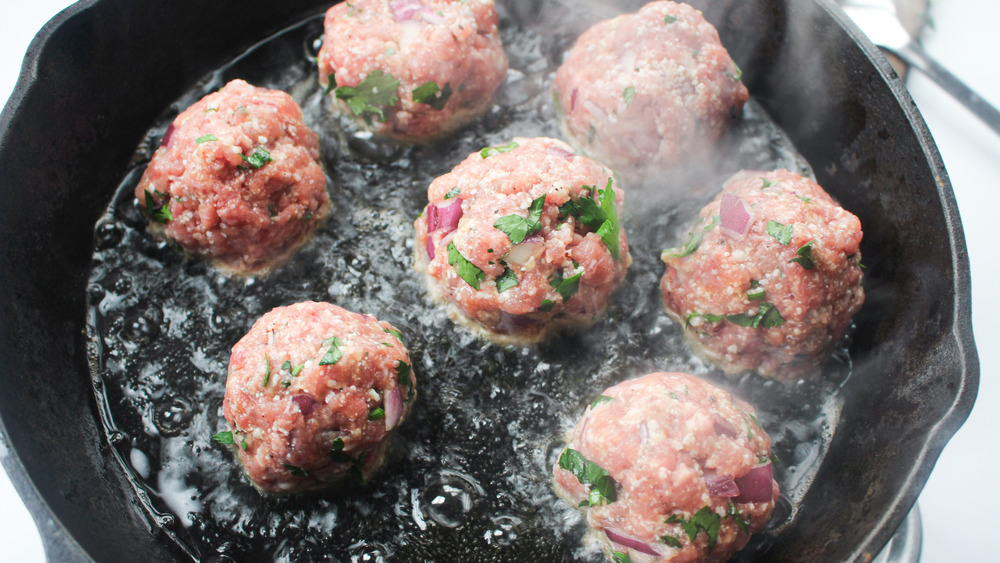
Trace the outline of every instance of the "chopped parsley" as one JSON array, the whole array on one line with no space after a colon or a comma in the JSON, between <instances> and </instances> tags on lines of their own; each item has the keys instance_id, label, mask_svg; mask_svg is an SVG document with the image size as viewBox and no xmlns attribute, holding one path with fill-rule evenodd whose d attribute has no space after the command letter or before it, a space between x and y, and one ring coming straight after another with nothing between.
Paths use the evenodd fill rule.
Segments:
<instances>
[{"instance_id":1,"label":"chopped parsley","mask_svg":"<svg viewBox=\"0 0 1000 563\"><path fill-rule=\"evenodd\" d=\"M612 555L614 563L631 563L630 556L627 552L621 552L613 551Z\"/></svg>"},{"instance_id":2,"label":"chopped parsley","mask_svg":"<svg viewBox=\"0 0 1000 563\"><path fill-rule=\"evenodd\" d=\"M268 208L269 216L273 218L273 217L277 216L277 212L273 203L268 203Z\"/></svg>"},{"instance_id":3,"label":"chopped parsley","mask_svg":"<svg viewBox=\"0 0 1000 563\"><path fill-rule=\"evenodd\" d=\"M766 291L761 285L759 281L752 279L751 278L750 283L751 288L747 292L747 299L751 301L761 301L765 299L766 295Z\"/></svg>"},{"instance_id":4,"label":"chopped parsley","mask_svg":"<svg viewBox=\"0 0 1000 563\"><path fill-rule=\"evenodd\" d=\"M520 146L518 143L513 141L506 145L483 148L480 152L480 156L484 159L495 155L512 151Z\"/></svg>"},{"instance_id":5,"label":"chopped parsley","mask_svg":"<svg viewBox=\"0 0 1000 563\"><path fill-rule=\"evenodd\" d=\"M226 431L217 433L212 436L212 440L221 444L234 444L235 442L234 436L232 431Z\"/></svg>"},{"instance_id":6,"label":"chopped parsley","mask_svg":"<svg viewBox=\"0 0 1000 563\"><path fill-rule=\"evenodd\" d=\"M558 270L549 277L549 285L555 289L562 297L564 304L579 290L579 283L583 273L582 271L568 278L563 279L561 270Z\"/></svg>"},{"instance_id":7,"label":"chopped parsley","mask_svg":"<svg viewBox=\"0 0 1000 563\"><path fill-rule=\"evenodd\" d=\"M343 354L339 347L343 343L335 336L324 340L322 343L323 346L329 346L328 350L320 360L318 365L334 365L341 359Z\"/></svg>"},{"instance_id":8,"label":"chopped parsley","mask_svg":"<svg viewBox=\"0 0 1000 563\"><path fill-rule=\"evenodd\" d=\"M761 190L768 188L774 185L769 179L764 177L759 177L762 181L762 185Z\"/></svg>"},{"instance_id":9,"label":"chopped parsley","mask_svg":"<svg viewBox=\"0 0 1000 563\"><path fill-rule=\"evenodd\" d=\"M615 205L615 195L613 189L613 179L609 177L606 188L597 190L599 197L599 202L595 202L590 196L577 199L571 199L560 207L560 214L576 217L580 223L593 230L600 236L616 261L621 258L619 242L620 234L620 224ZM583 190L588 190L591 194L595 191L593 186L583 186Z\"/></svg>"},{"instance_id":10,"label":"chopped parsley","mask_svg":"<svg viewBox=\"0 0 1000 563\"><path fill-rule=\"evenodd\" d=\"M506 267L502 275L496 278L496 283L497 291L500 293L519 285L519 282L514 272L508 267Z\"/></svg>"},{"instance_id":11,"label":"chopped parsley","mask_svg":"<svg viewBox=\"0 0 1000 563\"><path fill-rule=\"evenodd\" d=\"M729 504L727 510L726 515L731 517L740 527L745 534L749 534L749 529L750 519L744 519L738 511L735 504L732 500L729 500Z\"/></svg>"},{"instance_id":12,"label":"chopped parsley","mask_svg":"<svg viewBox=\"0 0 1000 563\"><path fill-rule=\"evenodd\" d=\"M623 93L623 97L627 106L631 104L634 100L636 94L636 90L634 86L629 86L624 89Z\"/></svg>"},{"instance_id":13,"label":"chopped parsley","mask_svg":"<svg viewBox=\"0 0 1000 563\"><path fill-rule=\"evenodd\" d=\"M582 485L590 485L589 497L579 504L592 506L614 502L616 498L615 484L609 473L598 465L588 460L579 452L567 447L560 456L559 461L560 468L571 472Z\"/></svg>"},{"instance_id":14,"label":"chopped parsley","mask_svg":"<svg viewBox=\"0 0 1000 563\"><path fill-rule=\"evenodd\" d=\"M213 141L217 141L219 139L211 133L202 136L196 139L196 144L199 145L205 142Z\"/></svg>"},{"instance_id":15,"label":"chopped parsley","mask_svg":"<svg viewBox=\"0 0 1000 563\"><path fill-rule=\"evenodd\" d=\"M265 352L264 356L265 362L265 369L264 378L262 383L262 387L266 387L268 384L270 378L271 372L270 364L268 355Z\"/></svg>"},{"instance_id":16,"label":"chopped parsley","mask_svg":"<svg viewBox=\"0 0 1000 563\"><path fill-rule=\"evenodd\" d=\"M446 83L444 87L440 88L434 81L429 81L412 90L412 95L414 102L426 104L437 110L442 110L448 101L452 93L452 88L450 83Z\"/></svg>"},{"instance_id":17,"label":"chopped parsley","mask_svg":"<svg viewBox=\"0 0 1000 563\"><path fill-rule=\"evenodd\" d=\"M479 290L479 283L485 279L485 275L483 271L475 265L467 260L457 249L453 241L447 246L448 254L448 263L454 267L459 276L475 289Z\"/></svg>"},{"instance_id":18,"label":"chopped parsley","mask_svg":"<svg viewBox=\"0 0 1000 563\"><path fill-rule=\"evenodd\" d=\"M355 460L342 451L345 445L342 438L336 438L331 445L330 454L333 461L337 463L349 463Z\"/></svg>"},{"instance_id":19,"label":"chopped parsley","mask_svg":"<svg viewBox=\"0 0 1000 563\"><path fill-rule=\"evenodd\" d=\"M395 105L398 100L397 89L400 83L397 79L381 70L372 70L361 83L354 87L346 86L337 86L334 92L337 98L345 101L352 112L357 116L363 118L368 125L372 125L372 117L376 116L382 122L386 121L385 108Z\"/></svg>"},{"instance_id":20,"label":"chopped parsley","mask_svg":"<svg viewBox=\"0 0 1000 563\"><path fill-rule=\"evenodd\" d=\"M793 224L783 225L775 220L769 220L766 227L767 233L783 245L788 245L793 235Z\"/></svg>"},{"instance_id":21,"label":"chopped parsley","mask_svg":"<svg viewBox=\"0 0 1000 563\"><path fill-rule=\"evenodd\" d=\"M675 548L681 548L683 545L681 541L677 538L671 535L664 534L660 539L663 543L670 547Z\"/></svg>"},{"instance_id":22,"label":"chopped parsley","mask_svg":"<svg viewBox=\"0 0 1000 563\"><path fill-rule=\"evenodd\" d=\"M766 328L773 328L783 325L785 321L777 307L770 303L765 301L761 301L760 307L757 313L752 316L744 313L723 315L692 313L687 316L685 325L689 326L692 319L700 317L706 321L713 323L725 320L742 327L751 328L755 329L762 326Z\"/></svg>"},{"instance_id":23,"label":"chopped parsley","mask_svg":"<svg viewBox=\"0 0 1000 563\"><path fill-rule=\"evenodd\" d=\"M733 64L735 71L734 73L730 73L728 70L723 72L728 76L735 81L739 81L742 76L742 71L740 67L733 60Z\"/></svg>"},{"instance_id":24,"label":"chopped parsley","mask_svg":"<svg viewBox=\"0 0 1000 563\"><path fill-rule=\"evenodd\" d=\"M145 200L145 209L152 220L164 224L173 219L172 214L169 208L169 199L159 206L156 205L153 192L152 194L149 190L144 190ZM157 195L161 194L158 191Z\"/></svg>"},{"instance_id":25,"label":"chopped parsley","mask_svg":"<svg viewBox=\"0 0 1000 563\"><path fill-rule=\"evenodd\" d=\"M678 19L677 17L669 14L668 13L665 17L664 22L668 25L676 22Z\"/></svg>"},{"instance_id":26,"label":"chopped parsley","mask_svg":"<svg viewBox=\"0 0 1000 563\"><path fill-rule=\"evenodd\" d=\"M324 96L328 94L337 88L336 78L335 77L335 73L331 72L328 76L328 83L323 93Z\"/></svg>"},{"instance_id":27,"label":"chopped parsley","mask_svg":"<svg viewBox=\"0 0 1000 563\"><path fill-rule=\"evenodd\" d=\"M815 265L811 255L812 247L815 241L811 240L800 247L796 253L796 257L788 261L800 264L804 269L808 270L813 269Z\"/></svg>"},{"instance_id":28,"label":"chopped parsley","mask_svg":"<svg viewBox=\"0 0 1000 563\"><path fill-rule=\"evenodd\" d=\"M551 300L547 299L543 299L543 300L538 309L538 311L542 312L546 312L551 311L555 303Z\"/></svg>"},{"instance_id":29,"label":"chopped parsley","mask_svg":"<svg viewBox=\"0 0 1000 563\"><path fill-rule=\"evenodd\" d=\"M376 408L370 411L368 415L368 420L371 421L377 420L385 418L385 412L384 408L380 407L376 407Z\"/></svg>"},{"instance_id":30,"label":"chopped parsley","mask_svg":"<svg viewBox=\"0 0 1000 563\"><path fill-rule=\"evenodd\" d=\"M592 409L604 403L614 400L614 398L606 395L599 395L591 404Z\"/></svg>"},{"instance_id":31,"label":"chopped parsley","mask_svg":"<svg viewBox=\"0 0 1000 563\"><path fill-rule=\"evenodd\" d=\"M259 169L269 162L273 161L273 159L268 151L262 147L257 146L249 157L242 154L240 155L244 162L254 169Z\"/></svg>"},{"instance_id":32,"label":"chopped parsley","mask_svg":"<svg viewBox=\"0 0 1000 563\"><path fill-rule=\"evenodd\" d=\"M711 552L714 548L716 544L721 523L721 517L713 511L708 506L704 506L689 519L685 519L677 515L673 515L666 519L666 523L679 523L687 535L689 539L693 542L700 531L704 531L708 537L708 551Z\"/></svg>"},{"instance_id":33,"label":"chopped parsley","mask_svg":"<svg viewBox=\"0 0 1000 563\"><path fill-rule=\"evenodd\" d=\"M678 258L686 256L694 252L700 245L705 234L711 231L714 227L720 223L720 216L717 215L712 218L712 222L701 230L696 229L689 232L689 237L687 242L683 248L668 249L663 252L668 256ZM700 220L704 221L705 217Z\"/></svg>"},{"instance_id":34,"label":"chopped parsley","mask_svg":"<svg viewBox=\"0 0 1000 563\"><path fill-rule=\"evenodd\" d=\"M456 187L451 190L445 194L443 199L447 200L455 197L460 195L461 192L459 187L456 186Z\"/></svg>"},{"instance_id":35,"label":"chopped parsley","mask_svg":"<svg viewBox=\"0 0 1000 563\"><path fill-rule=\"evenodd\" d=\"M393 336L398 340L402 341L402 332L397 329L391 327L389 328L384 328L383 331Z\"/></svg>"},{"instance_id":36,"label":"chopped parsley","mask_svg":"<svg viewBox=\"0 0 1000 563\"><path fill-rule=\"evenodd\" d=\"M533 200L529 207L527 218L514 214L504 216L497 220L493 226L507 234L512 244L519 244L528 236L540 230L542 226L540 220L544 206L545 198L545 194Z\"/></svg>"},{"instance_id":37,"label":"chopped parsley","mask_svg":"<svg viewBox=\"0 0 1000 563\"><path fill-rule=\"evenodd\" d=\"M406 398L407 399L413 398L414 390L411 380L412 367L408 363L401 360L397 360L396 367L397 378L399 383L408 387L408 392Z\"/></svg>"},{"instance_id":38,"label":"chopped parsley","mask_svg":"<svg viewBox=\"0 0 1000 563\"><path fill-rule=\"evenodd\" d=\"M283 463L283 465L293 476L302 477L307 477L309 473L300 468L293 465L287 463Z\"/></svg>"}]
</instances>

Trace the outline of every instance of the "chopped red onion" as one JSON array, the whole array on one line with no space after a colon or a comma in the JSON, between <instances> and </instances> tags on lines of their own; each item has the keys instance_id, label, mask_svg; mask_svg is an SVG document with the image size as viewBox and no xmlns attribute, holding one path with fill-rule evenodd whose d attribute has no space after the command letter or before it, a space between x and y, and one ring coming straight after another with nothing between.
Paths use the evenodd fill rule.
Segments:
<instances>
[{"instance_id":1,"label":"chopped red onion","mask_svg":"<svg viewBox=\"0 0 1000 563\"><path fill-rule=\"evenodd\" d=\"M739 241L744 239L752 222L752 218L751 214L739 196L729 193L724 193L721 200L720 219L720 232L732 239Z\"/></svg>"},{"instance_id":2,"label":"chopped red onion","mask_svg":"<svg viewBox=\"0 0 1000 563\"><path fill-rule=\"evenodd\" d=\"M439 214L439 210L437 206L433 204L429 204L427 207L427 232L430 233L436 230L440 227Z\"/></svg>"},{"instance_id":3,"label":"chopped red onion","mask_svg":"<svg viewBox=\"0 0 1000 563\"><path fill-rule=\"evenodd\" d=\"M569 111L573 111L575 108L577 100L578 91L575 87L571 92L570 99L570 104Z\"/></svg>"},{"instance_id":4,"label":"chopped red onion","mask_svg":"<svg viewBox=\"0 0 1000 563\"><path fill-rule=\"evenodd\" d=\"M455 197L452 203L447 206L438 208L437 213L440 223L439 228L445 229L445 232L451 232L456 228L463 214L461 205L463 201L461 197Z\"/></svg>"},{"instance_id":5,"label":"chopped red onion","mask_svg":"<svg viewBox=\"0 0 1000 563\"><path fill-rule=\"evenodd\" d=\"M433 260L435 256L435 247L432 235L428 232L426 247L427 253L429 260Z\"/></svg>"},{"instance_id":6,"label":"chopped red onion","mask_svg":"<svg viewBox=\"0 0 1000 563\"><path fill-rule=\"evenodd\" d=\"M723 435L733 438L738 437L738 431L729 421L717 413L713 413L713 426L716 434Z\"/></svg>"},{"instance_id":7,"label":"chopped red onion","mask_svg":"<svg viewBox=\"0 0 1000 563\"><path fill-rule=\"evenodd\" d=\"M160 146L169 146L171 140L176 128L172 121L168 126L161 140Z\"/></svg>"},{"instance_id":8,"label":"chopped red onion","mask_svg":"<svg viewBox=\"0 0 1000 563\"><path fill-rule=\"evenodd\" d=\"M525 265L537 253L542 249L544 245L542 237L538 236L531 236L520 243L511 247L505 258L506 262L519 265Z\"/></svg>"},{"instance_id":9,"label":"chopped red onion","mask_svg":"<svg viewBox=\"0 0 1000 563\"><path fill-rule=\"evenodd\" d=\"M303 416L309 416L315 409L318 402L309 395L299 394L293 396L291 399L293 403L297 405Z\"/></svg>"},{"instance_id":10,"label":"chopped red onion","mask_svg":"<svg viewBox=\"0 0 1000 563\"><path fill-rule=\"evenodd\" d=\"M566 160L572 160L575 155L571 152L564 149L560 147L554 146L549 146L547 150L549 153L562 158Z\"/></svg>"},{"instance_id":11,"label":"chopped red onion","mask_svg":"<svg viewBox=\"0 0 1000 563\"><path fill-rule=\"evenodd\" d=\"M648 442L649 436L647 424L645 420L640 423L638 432L641 446Z\"/></svg>"},{"instance_id":12,"label":"chopped red onion","mask_svg":"<svg viewBox=\"0 0 1000 563\"><path fill-rule=\"evenodd\" d=\"M738 497L740 494L740 490L732 477L727 475L705 474L703 478L710 495L716 497Z\"/></svg>"},{"instance_id":13,"label":"chopped red onion","mask_svg":"<svg viewBox=\"0 0 1000 563\"><path fill-rule=\"evenodd\" d=\"M392 430L398 422L402 414L403 406L402 397L398 386L385 396L384 404L385 412L385 425L387 431Z\"/></svg>"},{"instance_id":14,"label":"chopped red onion","mask_svg":"<svg viewBox=\"0 0 1000 563\"><path fill-rule=\"evenodd\" d=\"M445 21L444 17L437 13L433 11L428 7L423 7L420 11L420 17L426 22L433 25L439 24Z\"/></svg>"},{"instance_id":15,"label":"chopped red onion","mask_svg":"<svg viewBox=\"0 0 1000 563\"><path fill-rule=\"evenodd\" d=\"M615 543L645 554L655 556L661 556L661 554L653 548L650 544L624 534L611 528L605 528L604 531L610 541Z\"/></svg>"},{"instance_id":16,"label":"chopped red onion","mask_svg":"<svg viewBox=\"0 0 1000 563\"><path fill-rule=\"evenodd\" d=\"M772 465L770 463L752 468L746 475L736 478L735 482L739 489L740 493L734 500L741 503L754 502L763 502L771 500L773 491L772 478Z\"/></svg>"},{"instance_id":17,"label":"chopped red onion","mask_svg":"<svg viewBox=\"0 0 1000 563\"><path fill-rule=\"evenodd\" d=\"M389 3L389 7L394 17L398 21L406 21L411 19L424 8L419 0L391 0Z\"/></svg>"}]
</instances>

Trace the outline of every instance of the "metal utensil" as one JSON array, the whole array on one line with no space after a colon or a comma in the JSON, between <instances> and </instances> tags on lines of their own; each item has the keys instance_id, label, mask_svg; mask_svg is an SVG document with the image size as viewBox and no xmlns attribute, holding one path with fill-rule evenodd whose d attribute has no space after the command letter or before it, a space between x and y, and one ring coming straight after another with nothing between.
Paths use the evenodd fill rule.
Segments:
<instances>
[{"instance_id":1,"label":"metal utensil","mask_svg":"<svg viewBox=\"0 0 1000 563\"><path fill-rule=\"evenodd\" d=\"M936 82L999 134L1000 132L1000 111L999 111L931 57L916 43L911 35L904 27L898 17L894 0L848 0L842 5L845 11L862 31L878 46L893 53L908 64L924 73Z\"/></svg>"}]
</instances>

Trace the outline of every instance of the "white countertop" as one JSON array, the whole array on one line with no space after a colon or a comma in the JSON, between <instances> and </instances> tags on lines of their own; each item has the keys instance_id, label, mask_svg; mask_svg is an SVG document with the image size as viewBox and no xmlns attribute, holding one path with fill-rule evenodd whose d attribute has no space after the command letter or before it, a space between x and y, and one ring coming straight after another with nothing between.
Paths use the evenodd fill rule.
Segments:
<instances>
[{"instance_id":1,"label":"white countertop","mask_svg":"<svg viewBox=\"0 0 1000 563\"><path fill-rule=\"evenodd\" d=\"M1000 427L1000 381L991 379L1000 369L1000 329L991 321L1000 318L1000 292L993 288L990 280L1000 279L1000 251L992 228L1000 223L1000 136L992 132L925 77L914 73L909 80L910 90L938 144L957 196L972 263L974 328L980 356L982 373L978 402L969 419L945 449L919 501L923 523L923 561L927 563L996 560L996 548L989 539L995 531L1000 492L991 482L1000 459L993 428ZM996 69L1000 45L996 24L1000 19L1000 3L993 0L938 0L931 9L935 28L927 33L924 43L930 53L995 105L1000 106L1000 70ZM23 54L35 32L70 1L64 0L32 0L8 6L0 23L0 99L6 100L14 86ZM0 545L6 561L29 563L45 561L37 530L5 474L0 471Z\"/></svg>"}]
</instances>

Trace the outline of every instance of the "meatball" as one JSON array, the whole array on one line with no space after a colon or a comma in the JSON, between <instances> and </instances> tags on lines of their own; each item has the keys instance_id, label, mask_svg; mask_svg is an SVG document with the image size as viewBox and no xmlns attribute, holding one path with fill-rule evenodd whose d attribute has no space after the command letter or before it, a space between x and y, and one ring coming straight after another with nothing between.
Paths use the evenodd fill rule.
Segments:
<instances>
[{"instance_id":1,"label":"meatball","mask_svg":"<svg viewBox=\"0 0 1000 563\"><path fill-rule=\"evenodd\" d=\"M435 179L428 188L428 205L416 221L416 268L426 274L431 295L452 302L461 314L458 320L468 320L484 330L484 335L501 343L526 343L539 341L552 331L567 325L589 325L604 312L610 294L622 281L631 262L626 234L620 222L625 197L609 169L586 157L574 154L566 143L548 138L516 138L511 144L476 151L448 173Z\"/></svg>"},{"instance_id":2,"label":"meatball","mask_svg":"<svg viewBox=\"0 0 1000 563\"><path fill-rule=\"evenodd\" d=\"M174 118L134 191L155 232L160 232L192 253L210 258L222 267L242 274L266 271L290 256L329 213L330 203L324 174L319 161L318 136L305 125L300 107L284 92L254 87L241 80L234 80L218 91L201 99Z\"/></svg>"},{"instance_id":3,"label":"meatball","mask_svg":"<svg viewBox=\"0 0 1000 563\"><path fill-rule=\"evenodd\" d=\"M727 180L720 195L702 209L684 246L661 253L667 268L660 283L666 312L683 327L686 339L697 351L730 374L754 370L766 377L787 381L799 379L814 371L830 351L864 301L859 246L863 236L859 218L840 207L816 182L783 169L771 172L743 171Z\"/></svg>"},{"instance_id":4,"label":"meatball","mask_svg":"<svg viewBox=\"0 0 1000 563\"><path fill-rule=\"evenodd\" d=\"M244 472L261 492L290 493L322 488L349 474L363 481L381 464L387 447L387 438L406 418L417 393L407 349L401 342L399 330L368 315L356 314L329 303L305 302L274 309L260 318L232 350L223 407Z\"/></svg>"},{"instance_id":5,"label":"meatball","mask_svg":"<svg viewBox=\"0 0 1000 563\"><path fill-rule=\"evenodd\" d=\"M632 562L648 561L725 561L747 544L750 536L765 527L780 491L772 476L770 440L760 425L751 406L728 393L694 377L678 373L654 373L610 387L588 407L554 469L556 491L567 501L584 509L588 525L612 554L627 554Z\"/></svg>"},{"instance_id":6,"label":"meatball","mask_svg":"<svg viewBox=\"0 0 1000 563\"><path fill-rule=\"evenodd\" d=\"M375 133L405 142L428 142L456 130L485 112L506 75L507 60L497 28L498 19L493 0L356 0L334 5L326 12L324 42L318 57L320 83L332 92L335 104L364 121Z\"/></svg>"},{"instance_id":7,"label":"meatball","mask_svg":"<svg viewBox=\"0 0 1000 563\"><path fill-rule=\"evenodd\" d=\"M701 12L687 5L666 1L648 3L636 13L622 15L597 23L581 35L557 72L554 84L564 135L580 150L628 176L649 177L657 170L671 167L710 150L741 112L749 93L740 80L741 72L721 43L716 29L702 17Z\"/></svg>"}]
</instances>

